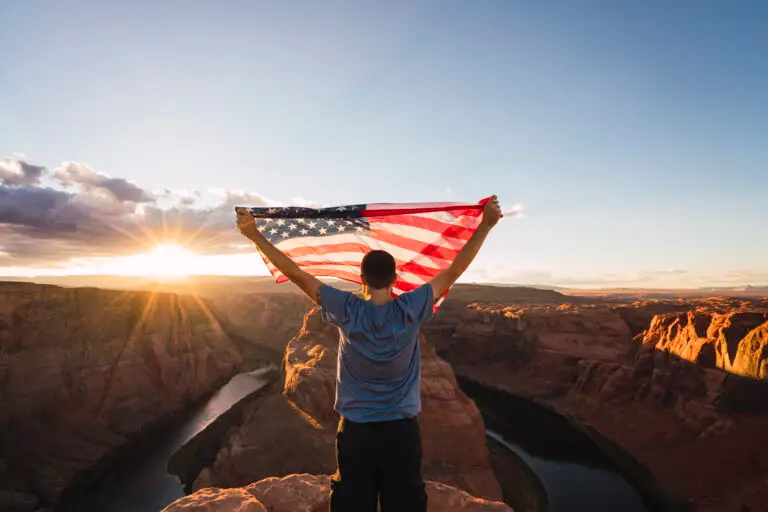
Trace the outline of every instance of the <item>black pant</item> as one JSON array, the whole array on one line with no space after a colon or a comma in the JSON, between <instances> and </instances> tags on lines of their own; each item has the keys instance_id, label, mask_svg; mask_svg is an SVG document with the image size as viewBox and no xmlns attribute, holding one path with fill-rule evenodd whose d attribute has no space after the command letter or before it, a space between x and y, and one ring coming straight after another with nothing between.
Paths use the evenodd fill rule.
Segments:
<instances>
[{"instance_id":1,"label":"black pant","mask_svg":"<svg viewBox=\"0 0 768 512\"><path fill-rule=\"evenodd\" d=\"M401 420L367 423L355 423L342 418L339 424L336 439L337 470L331 482L331 512L376 512L379 497L381 502L381 512L425 512L427 508L427 498L421 472L422 452L420 430L417 417Z\"/></svg>"}]
</instances>

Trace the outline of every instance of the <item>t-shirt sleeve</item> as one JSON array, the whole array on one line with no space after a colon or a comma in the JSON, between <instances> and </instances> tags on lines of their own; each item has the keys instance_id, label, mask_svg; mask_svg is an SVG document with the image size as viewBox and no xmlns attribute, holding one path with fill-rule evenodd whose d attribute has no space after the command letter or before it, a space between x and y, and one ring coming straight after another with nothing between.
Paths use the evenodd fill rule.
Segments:
<instances>
[{"instance_id":1,"label":"t-shirt sleeve","mask_svg":"<svg viewBox=\"0 0 768 512\"><path fill-rule=\"evenodd\" d=\"M433 310L433 290L431 284L427 283L407 293L402 294L399 298L404 305L407 322L419 325L431 319Z\"/></svg>"},{"instance_id":2,"label":"t-shirt sleeve","mask_svg":"<svg viewBox=\"0 0 768 512\"><path fill-rule=\"evenodd\" d=\"M320 288L321 309L323 320L339 327L348 322L351 314L352 302L356 297L351 293L343 291L326 284L323 284Z\"/></svg>"}]
</instances>

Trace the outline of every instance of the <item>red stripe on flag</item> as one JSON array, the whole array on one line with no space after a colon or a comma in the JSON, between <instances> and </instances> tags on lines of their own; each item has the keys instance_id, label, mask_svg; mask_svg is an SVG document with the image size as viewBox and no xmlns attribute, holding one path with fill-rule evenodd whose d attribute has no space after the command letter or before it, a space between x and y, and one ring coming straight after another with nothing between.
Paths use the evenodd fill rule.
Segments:
<instances>
[{"instance_id":1,"label":"red stripe on flag","mask_svg":"<svg viewBox=\"0 0 768 512\"><path fill-rule=\"evenodd\" d=\"M429 244L416 240L403 237L381 229L372 229L371 234L373 238L390 243L415 252L419 252L442 267L443 264L449 265L459 252L436 244Z\"/></svg>"},{"instance_id":2,"label":"red stripe on flag","mask_svg":"<svg viewBox=\"0 0 768 512\"><path fill-rule=\"evenodd\" d=\"M431 231L442 236L454 238L465 241L469 239L474 231L474 229L456 224L451 224L440 221L436 219L406 215L394 215L371 218L370 223L373 225L384 223L396 224L410 226Z\"/></svg>"},{"instance_id":3,"label":"red stripe on flag","mask_svg":"<svg viewBox=\"0 0 768 512\"><path fill-rule=\"evenodd\" d=\"M410 282L398 280L395 283L394 288L401 290L405 293L409 292L421 286L420 284L415 284Z\"/></svg>"},{"instance_id":4,"label":"red stripe on flag","mask_svg":"<svg viewBox=\"0 0 768 512\"><path fill-rule=\"evenodd\" d=\"M361 243L353 243L344 243L327 245L305 246L297 247L284 252L288 257L295 258L310 255L322 255L334 253L340 253L361 252L363 255L372 249L367 244Z\"/></svg>"}]
</instances>

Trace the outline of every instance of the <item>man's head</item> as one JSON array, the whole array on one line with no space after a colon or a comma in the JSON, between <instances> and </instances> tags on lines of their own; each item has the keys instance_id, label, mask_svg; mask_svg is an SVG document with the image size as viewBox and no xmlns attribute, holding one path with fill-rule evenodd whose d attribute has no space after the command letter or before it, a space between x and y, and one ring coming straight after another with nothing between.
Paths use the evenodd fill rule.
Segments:
<instances>
[{"instance_id":1,"label":"man's head","mask_svg":"<svg viewBox=\"0 0 768 512\"><path fill-rule=\"evenodd\" d=\"M396 266L394 258L388 252L381 250L373 250L365 255L362 261L361 270L361 278L364 286L372 290L387 289L393 285L396 277Z\"/></svg>"}]
</instances>

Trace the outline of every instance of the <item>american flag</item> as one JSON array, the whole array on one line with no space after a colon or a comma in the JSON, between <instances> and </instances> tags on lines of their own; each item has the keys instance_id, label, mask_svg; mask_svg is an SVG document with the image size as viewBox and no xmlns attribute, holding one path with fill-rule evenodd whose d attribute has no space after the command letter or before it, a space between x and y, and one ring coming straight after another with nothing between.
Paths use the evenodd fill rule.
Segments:
<instances>
[{"instance_id":1,"label":"american flag","mask_svg":"<svg viewBox=\"0 0 768 512\"><path fill-rule=\"evenodd\" d=\"M372 249L382 249L393 255L397 266L397 276L393 288L395 295L410 291L427 282L447 268L479 225L487 198L477 203L382 203L349 205L325 208L287 207L236 207L236 211L246 210L254 217L257 229L271 242L305 271L315 276L336 278L360 284L360 266L364 255ZM264 257L265 264L279 283L288 279Z\"/></svg>"}]
</instances>

